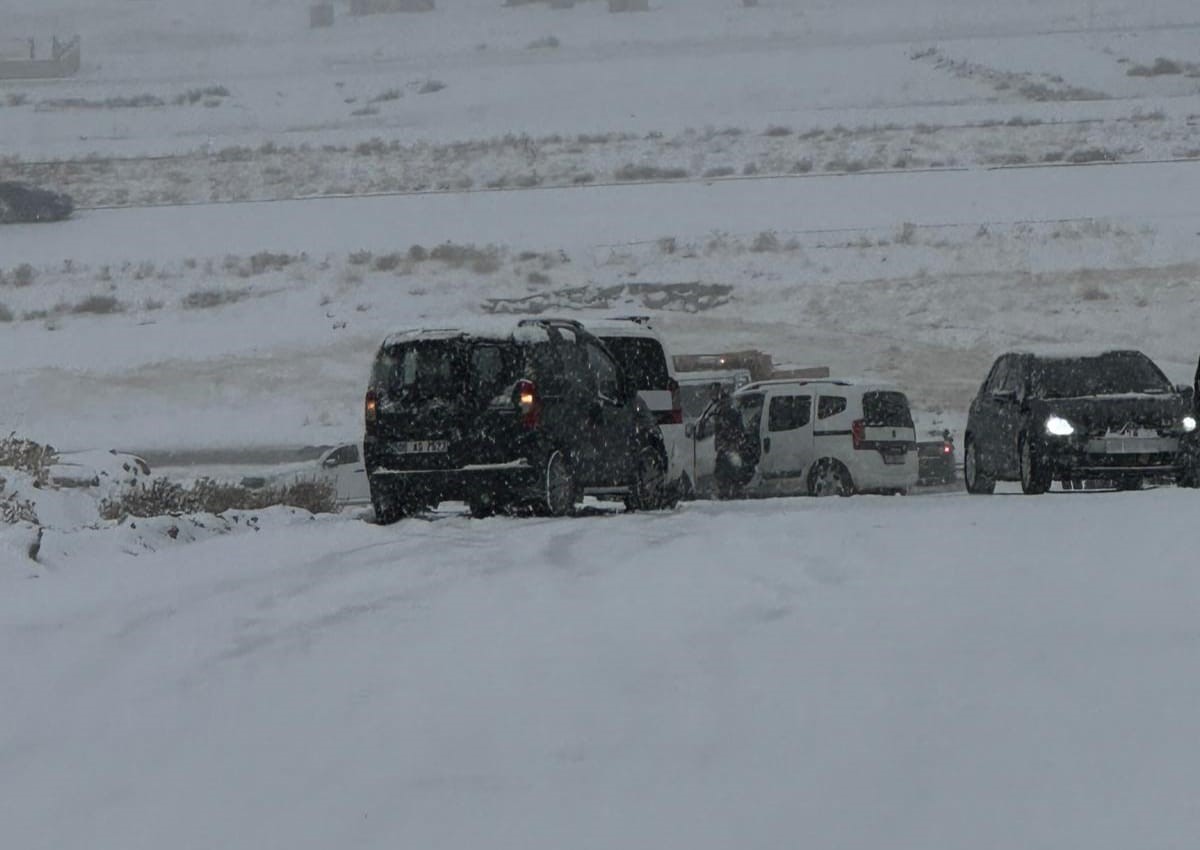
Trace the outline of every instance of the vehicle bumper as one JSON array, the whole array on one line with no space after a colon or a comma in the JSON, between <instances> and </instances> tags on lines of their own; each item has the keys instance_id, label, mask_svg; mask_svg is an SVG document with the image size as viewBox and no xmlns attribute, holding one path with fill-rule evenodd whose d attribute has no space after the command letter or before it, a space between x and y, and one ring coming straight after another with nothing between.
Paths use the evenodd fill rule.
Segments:
<instances>
[{"instance_id":1,"label":"vehicle bumper","mask_svg":"<svg viewBox=\"0 0 1200 850\"><path fill-rule=\"evenodd\" d=\"M494 500L505 500L519 497L537 485L541 471L523 457L509 462L467 465L454 468L428 469L398 469L384 465L369 470L368 475L372 492L384 487L398 494L409 494L416 500L432 503L448 500L457 501L469 501L482 495Z\"/></svg>"},{"instance_id":2,"label":"vehicle bumper","mask_svg":"<svg viewBox=\"0 0 1200 850\"><path fill-rule=\"evenodd\" d=\"M1086 438L1060 444L1048 441L1043 445L1042 460L1052 471L1055 477L1108 477L1166 475L1176 473L1182 464L1179 438L1172 437L1140 437L1118 438Z\"/></svg>"}]
</instances>

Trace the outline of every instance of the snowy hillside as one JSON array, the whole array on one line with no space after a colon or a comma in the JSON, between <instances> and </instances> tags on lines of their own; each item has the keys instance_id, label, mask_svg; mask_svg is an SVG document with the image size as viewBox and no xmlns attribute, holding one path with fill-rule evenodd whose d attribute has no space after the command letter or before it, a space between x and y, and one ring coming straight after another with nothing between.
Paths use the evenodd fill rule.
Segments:
<instances>
[{"instance_id":1,"label":"snowy hillside","mask_svg":"<svg viewBox=\"0 0 1200 850\"><path fill-rule=\"evenodd\" d=\"M757 347L783 362L893 380L909 393L922 426L962 427L969 398L1000 351L1139 347L1186 382L1200 353L1200 12L1194 2L923 0L654 0L648 13L610 14L603 0L502 6L501 0L438 0L434 13L351 17L340 0L333 28L308 29L308 4L272 0L0 2L0 53L78 32L84 68L71 80L0 82L0 180L30 180L74 193L79 210L63 224L0 226L0 428L65 449L208 450L207 458L294 456L296 448L358 439L366 369L383 336L394 329L548 315L651 314L677 354ZM85 489L56 489L14 462L0 470L0 838L3 850L276 848L831 849L1189 848L1200 834L1195 543L1196 491L1001 493L689 503L674 511L623 515L590 503L569 519L469 519L455 506L382 528L360 509L328 515L281 507L120 517Z\"/></svg>"}]
</instances>

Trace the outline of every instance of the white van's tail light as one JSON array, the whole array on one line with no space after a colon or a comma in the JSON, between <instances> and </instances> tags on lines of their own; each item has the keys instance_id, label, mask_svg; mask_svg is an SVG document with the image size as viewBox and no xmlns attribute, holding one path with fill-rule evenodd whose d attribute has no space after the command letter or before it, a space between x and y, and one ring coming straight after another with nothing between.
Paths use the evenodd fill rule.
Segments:
<instances>
[{"instance_id":1,"label":"white van's tail light","mask_svg":"<svg viewBox=\"0 0 1200 850\"><path fill-rule=\"evenodd\" d=\"M514 399L520 412L522 425L527 429L534 429L540 426L541 422L542 406L535 383L524 379L517 382L514 391Z\"/></svg>"},{"instance_id":2,"label":"white van's tail light","mask_svg":"<svg viewBox=\"0 0 1200 850\"><path fill-rule=\"evenodd\" d=\"M865 420L853 420L851 431L853 446L854 450L863 450L865 441L865 429L866 431Z\"/></svg>"}]
</instances>

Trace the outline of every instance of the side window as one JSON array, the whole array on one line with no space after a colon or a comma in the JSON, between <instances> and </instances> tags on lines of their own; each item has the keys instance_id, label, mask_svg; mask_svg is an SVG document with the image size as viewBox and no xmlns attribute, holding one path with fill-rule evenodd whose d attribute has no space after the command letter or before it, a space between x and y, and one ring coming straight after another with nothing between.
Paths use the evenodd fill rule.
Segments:
<instances>
[{"instance_id":1,"label":"side window","mask_svg":"<svg viewBox=\"0 0 1200 850\"><path fill-rule=\"evenodd\" d=\"M620 398L620 378L616 363L598 346L589 342L586 347L589 368L594 378L599 394L614 400Z\"/></svg>"},{"instance_id":2,"label":"side window","mask_svg":"<svg viewBox=\"0 0 1200 850\"><path fill-rule=\"evenodd\" d=\"M844 397L828 396L820 396L818 403L818 419L821 420L829 418L845 411L847 406L847 401Z\"/></svg>"},{"instance_id":3,"label":"side window","mask_svg":"<svg viewBox=\"0 0 1200 850\"><path fill-rule=\"evenodd\" d=\"M742 418L744 434L756 436L760 433L764 401L764 396L760 392L738 397L735 401L735 406Z\"/></svg>"},{"instance_id":4,"label":"side window","mask_svg":"<svg viewBox=\"0 0 1200 850\"><path fill-rule=\"evenodd\" d=\"M794 430L808 424L811 418L812 396L775 396L770 401L768 417L768 430L774 432Z\"/></svg>"},{"instance_id":5,"label":"side window","mask_svg":"<svg viewBox=\"0 0 1200 850\"><path fill-rule=\"evenodd\" d=\"M359 453L357 445L352 444L343 446L332 453L329 457L329 462L333 465L341 466L358 462L359 458Z\"/></svg>"},{"instance_id":6,"label":"side window","mask_svg":"<svg viewBox=\"0 0 1200 850\"><path fill-rule=\"evenodd\" d=\"M1009 375L1009 368L1010 358L1006 356L998 360L992 371L987 388L987 392L993 393L1002 391L1006 389Z\"/></svg>"},{"instance_id":7,"label":"side window","mask_svg":"<svg viewBox=\"0 0 1200 850\"><path fill-rule=\"evenodd\" d=\"M715 403L710 402L705 408L698 421L696 428L695 439L699 440L706 439L713 436L715 432Z\"/></svg>"}]
</instances>

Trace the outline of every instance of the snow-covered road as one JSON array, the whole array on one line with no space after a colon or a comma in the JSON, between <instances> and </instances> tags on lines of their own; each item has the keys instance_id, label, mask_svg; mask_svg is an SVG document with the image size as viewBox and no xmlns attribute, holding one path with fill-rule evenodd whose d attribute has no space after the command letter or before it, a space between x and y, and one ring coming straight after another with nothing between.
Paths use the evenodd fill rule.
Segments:
<instances>
[{"instance_id":1,"label":"snow-covered road","mask_svg":"<svg viewBox=\"0 0 1200 850\"><path fill-rule=\"evenodd\" d=\"M137 557L98 547L89 555L63 558L47 537L47 569L8 567L0 575L0 833L5 847L190 848L744 848L1161 848L1190 846L1200 829L1194 791L1200 784L1200 581L1191 552L1200 493L1168 489L1144 493L778 501L691 505L673 514L588 516L556 521L444 518L381 528L348 517L277 527Z\"/></svg>"},{"instance_id":2,"label":"snow-covered road","mask_svg":"<svg viewBox=\"0 0 1200 850\"><path fill-rule=\"evenodd\" d=\"M1200 200L1193 189L1200 179L1200 161L869 174L614 185L552 189L399 195L87 211L60 225L7 227L0 231L0 265L22 262L48 266L66 261L96 265L145 260L163 261L271 251L307 252L311 255L358 250L393 250L448 241L539 249L574 249L717 232L794 232L844 229L897 228L903 221L925 226L1125 217L1143 222L1200 217Z\"/></svg>"}]
</instances>

